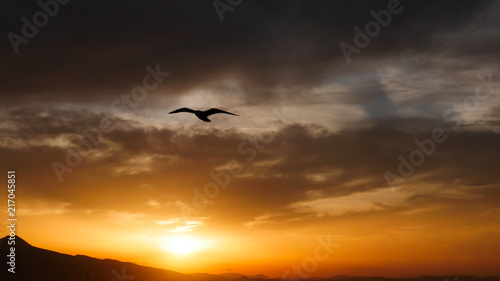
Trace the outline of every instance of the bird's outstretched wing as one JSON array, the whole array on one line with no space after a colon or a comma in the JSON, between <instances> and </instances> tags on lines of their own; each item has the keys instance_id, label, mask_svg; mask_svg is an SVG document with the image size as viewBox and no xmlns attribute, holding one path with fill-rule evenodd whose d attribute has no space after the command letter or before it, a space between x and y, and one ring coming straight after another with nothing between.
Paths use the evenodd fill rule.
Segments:
<instances>
[{"instance_id":1,"label":"bird's outstretched wing","mask_svg":"<svg viewBox=\"0 0 500 281\"><path fill-rule=\"evenodd\" d=\"M215 108L211 108L211 109L205 111L204 113L208 116L213 114L222 113L238 116L239 116L239 115L225 111Z\"/></svg>"},{"instance_id":2,"label":"bird's outstretched wing","mask_svg":"<svg viewBox=\"0 0 500 281\"><path fill-rule=\"evenodd\" d=\"M180 108L171 112L168 113L170 114L182 112L195 113L195 111L189 108Z\"/></svg>"}]
</instances>

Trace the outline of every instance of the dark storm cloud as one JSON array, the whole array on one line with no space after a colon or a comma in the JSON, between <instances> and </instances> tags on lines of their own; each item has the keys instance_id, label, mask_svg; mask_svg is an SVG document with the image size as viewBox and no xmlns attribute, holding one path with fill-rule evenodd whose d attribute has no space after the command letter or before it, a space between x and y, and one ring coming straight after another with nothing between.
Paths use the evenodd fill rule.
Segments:
<instances>
[{"instance_id":1,"label":"dark storm cloud","mask_svg":"<svg viewBox=\"0 0 500 281\"><path fill-rule=\"evenodd\" d=\"M4 102L47 101L69 101L94 100L99 96L126 91L144 76L144 66L161 64L163 70L172 72L172 79L167 86L171 95L190 88L210 85L226 77L234 77L249 94L249 102L269 98L269 89L281 85L306 87L325 80L333 69L340 71L349 69L338 46L341 41L350 42L354 36L353 26L363 27L372 17L369 11L385 9L388 1L245 1L232 12L225 13L225 20L221 23L210 1L153 1L145 2L123 1L72 1L61 7L59 13L26 44L21 44L19 54L15 55L6 35L10 32L20 34L23 15L30 19L40 8L36 2L21 4L15 1L2 2L2 61L0 80ZM444 51L439 39L460 30L492 6L492 1L400 1L406 7L401 14L393 16L392 20L359 56L364 59L390 57L406 53L435 53L450 52L449 45ZM496 50L481 43L494 44L494 39L469 44L461 49L464 55L473 55L478 49L495 54ZM468 40L466 36L457 38L457 43Z\"/></svg>"},{"instance_id":2,"label":"dark storm cloud","mask_svg":"<svg viewBox=\"0 0 500 281\"><path fill-rule=\"evenodd\" d=\"M360 84L356 84L355 81L352 81L355 86L355 88L351 94L351 102L361 105L370 118L375 119L379 118L385 115L391 116L397 114L397 109L391 100L387 95L387 93L384 88L377 73L375 73L367 77L363 77L364 83Z\"/></svg>"}]
</instances>

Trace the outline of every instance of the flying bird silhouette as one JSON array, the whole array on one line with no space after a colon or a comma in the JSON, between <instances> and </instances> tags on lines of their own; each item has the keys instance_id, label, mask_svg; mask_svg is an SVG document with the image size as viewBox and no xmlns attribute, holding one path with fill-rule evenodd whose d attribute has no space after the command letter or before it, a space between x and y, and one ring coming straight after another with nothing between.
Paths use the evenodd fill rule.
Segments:
<instances>
[{"instance_id":1,"label":"flying bird silhouette","mask_svg":"<svg viewBox=\"0 0 500 281\"><path fill-rule=\"evenodd\" d=\"M170 114L182 112L186 112L195 114L199 119L204 121L207 122L211 122L211 120L207 118L208 116L219 113L229 114L231 115L240 116L236 114L235 114L225 111L216 108L212 108L210 109L205 111L195 110L188 108L181 108L168 113Z\"/></svg>"}]
</instances>

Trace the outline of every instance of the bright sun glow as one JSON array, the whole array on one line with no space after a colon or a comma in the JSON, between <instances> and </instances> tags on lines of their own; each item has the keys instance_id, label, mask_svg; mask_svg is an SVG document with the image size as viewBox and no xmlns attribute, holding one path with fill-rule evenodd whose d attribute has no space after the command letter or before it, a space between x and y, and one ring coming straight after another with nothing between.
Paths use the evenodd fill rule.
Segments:
<instances>
[{"instance_id":1,"label":"bright sun glow","mask_svg":"<svg viewBox=\"0 0 500 281\"><path fill-rule=\"evenodd\" d=\"M206 249L210 243L206 240L190 236L182 235L184 236L179 236L169 237L164 239L164 250L171 253L178 255L186 255Z\"/></svg>"}]
</instances>

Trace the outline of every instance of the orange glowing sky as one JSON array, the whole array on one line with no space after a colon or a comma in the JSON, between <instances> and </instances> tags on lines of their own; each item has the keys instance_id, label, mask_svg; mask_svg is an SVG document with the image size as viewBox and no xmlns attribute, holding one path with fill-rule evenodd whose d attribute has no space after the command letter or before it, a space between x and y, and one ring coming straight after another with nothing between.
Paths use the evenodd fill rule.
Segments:
<instances>
[{"instance_id":1,"label":"orange glowing sky","mask_svg":"<svg viewBox=\"0 0 500 281\"><path fill-rule=\"evenodd\" d=\"M500 152L500 87L498 2L465 3L451 7L413 3L393 18L393 22L348 64L338 45L343 41L353 43L355 26L362 26L372 18L370 11L386 8L386 1L371 1L358 6L346 0L329 3L291 2L260 3L248 1L237 7L221 22L209 1L194 8L179 1L113 5L91 1L67 5L64 16L57 17L16 55L9 46L2 58L3 103L0 108L0 154L2 171L16 170L17 235L35 246L64 253L115 259L182 272L262 274L277 278L346 275L369 276L470 275L500 275L500 181L498 175ZM208 124L187 113L167 114L180 107L199 109L217 107L240 115L213 115ZM25 11L21 5L13 10L13 26ZM387 180L388 172L400 179L394 187ZM146 87L146 94L136 92ZM1 236L9 234L4 227Z\"/></svg>"}]
</instances>

